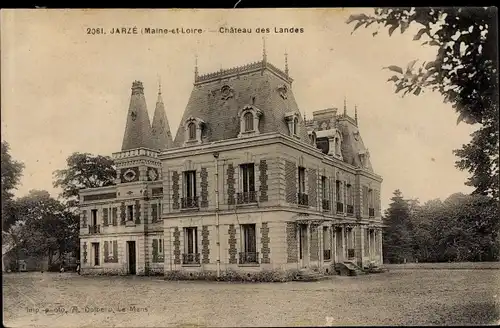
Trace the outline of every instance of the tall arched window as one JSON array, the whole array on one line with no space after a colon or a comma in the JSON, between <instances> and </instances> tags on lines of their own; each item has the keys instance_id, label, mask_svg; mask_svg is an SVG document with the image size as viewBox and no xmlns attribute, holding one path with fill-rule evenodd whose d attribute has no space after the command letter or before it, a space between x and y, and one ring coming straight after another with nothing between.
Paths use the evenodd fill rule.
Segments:
<instances>
[{"instance_id":1,"label":"tall arched window","mask_svg":"<svg viewBox=\"0 0 500 328\"><path fill-rule=\"evenodd\" d=\"M246 132L255 130L254 129L254 121L253 114L250 112L248 112L244 114L244 122L245 130Z\"/></svg>"},{"instance_id":2,"label":"tall arched window","mask_svg":"<svg viewBox=\"0 0 500 328\"><path fill-rule=\"evenodd\" d=\"M189 136L189 140L193 140L196 139L196 126L194 122L190 122L188 126Z\"/></svg>"}]
</instances>

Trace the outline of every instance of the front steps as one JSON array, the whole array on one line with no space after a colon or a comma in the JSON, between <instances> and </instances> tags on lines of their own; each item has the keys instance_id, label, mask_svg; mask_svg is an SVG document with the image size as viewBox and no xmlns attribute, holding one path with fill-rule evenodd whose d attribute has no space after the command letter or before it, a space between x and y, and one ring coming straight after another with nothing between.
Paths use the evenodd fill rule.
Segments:
<instances>
[{"instance_id":1,"label":"front steps","mask_svg":"<svg viewBox=\"0 0 500 328\"><path fill-rule=\"evenodd\" d=\"M347 276L354 276L366 274L366 272L364 271L358 266L354 263L350 261L346 261L342 262L339 262L335 264L335 271L336 271L338 275Z\"/></svg>"}]
</instances>

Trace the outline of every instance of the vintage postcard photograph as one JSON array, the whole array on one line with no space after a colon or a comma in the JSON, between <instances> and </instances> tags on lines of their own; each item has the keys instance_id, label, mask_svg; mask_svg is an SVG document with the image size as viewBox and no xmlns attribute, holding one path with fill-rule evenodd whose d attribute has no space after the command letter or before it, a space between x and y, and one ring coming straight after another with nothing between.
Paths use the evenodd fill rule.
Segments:
<instances>
[{"instance_id":1,"label":"vintage postcard photograph","mask_svg":"<svg viewBox=\"0 0 500 328\"><path fill-rule=\"evenodd\" d=\"M496 7L407 7L397 8L165 9L1 9L1 163L3 324L7 327L268 327L315 326L500 325L500 251L498 59L498 11Z\"/></svg>"}]
</instances>

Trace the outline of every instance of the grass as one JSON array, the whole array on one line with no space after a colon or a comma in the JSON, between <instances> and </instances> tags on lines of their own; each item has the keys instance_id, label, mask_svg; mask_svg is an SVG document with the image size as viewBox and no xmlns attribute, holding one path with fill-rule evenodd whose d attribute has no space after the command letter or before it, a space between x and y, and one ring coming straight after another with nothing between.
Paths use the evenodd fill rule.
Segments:
<instances>
[{"instance_id":1,"label":"grass","mask_svg":"<svg viewBox=\"0 0 500 328\"><path fill-rule=\"evenodd\" d=\"M48 326L52 327L113 326L123 327L140 326L191 326L305 326L344 325L469 325L498 323L500 319L499 310L500 270L392 270L382 274L351 277L334 276L329 280L311 283L290 282L278 284L268 283L252 284L221 282L189 281L165 281L158 277L84 277L73 274L39 273L8 274L3 276L4 292L4 325L11 327L18 326Z\"/></svg>"}]
</instances>

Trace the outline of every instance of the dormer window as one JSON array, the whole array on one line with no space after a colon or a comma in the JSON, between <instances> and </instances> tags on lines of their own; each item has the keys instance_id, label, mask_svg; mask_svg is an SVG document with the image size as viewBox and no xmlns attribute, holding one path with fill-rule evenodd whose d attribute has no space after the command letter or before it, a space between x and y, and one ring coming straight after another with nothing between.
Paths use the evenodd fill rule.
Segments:
<instances>
[{"instance_id":1,"label":"dormer window","mask_svg":"<svg viewBox=\"0 0 500 328\"><path fill-rule=\"evenodd\" d=\"M205 122L202 120L198 118L191 117L186 120L184 127L185 125L185 144L192 144L201 143L202 141L202 133Z\"/></svg>"},{"instance_id":2,"label":"dormer window","mask_svg":"<svg viewBox=\"0 0 500 328\"><path fill-rule=\"evenodd\" d=\"M252 105L246 105L240 110L238 114L240 118L240 132L238 135L238 137L252 136L260 133L259 128L259 122L262 115L262 111L256 107Z\"/></svg>"},{"instance_id":3,"label":"dormer window","mask_svg":"<svg viewBox=\"0 0 500 328\"><path fill-rule=\"evenodd\" d=\"M296 113L290 112L292 113L287 113L285 116L288 126L290 135L293 136L298 137L298 128L299 123L298 114Z\"/></svg>"},{"instance_id":4,"label":"dormer window","mask_svg":"<svg viewBox=\"0 0 500 328\"><path fill-rule=\"evenodd\" d=\"M188 124L188 136L189 140L195 140L196 138L196 126L194 122L192 122Z\"/></svg>"},{"instance_id":5,"label":"dormer window","mask_svg":"<svg viewBox=\"0 0 500 328\"><path fill-rule=\"evenodd\" d=\"M250 112L246 112L244 115L244 131L246 132L250 132L254 130L254 118L252 113Z\"/></svg>"}]
</instances>

